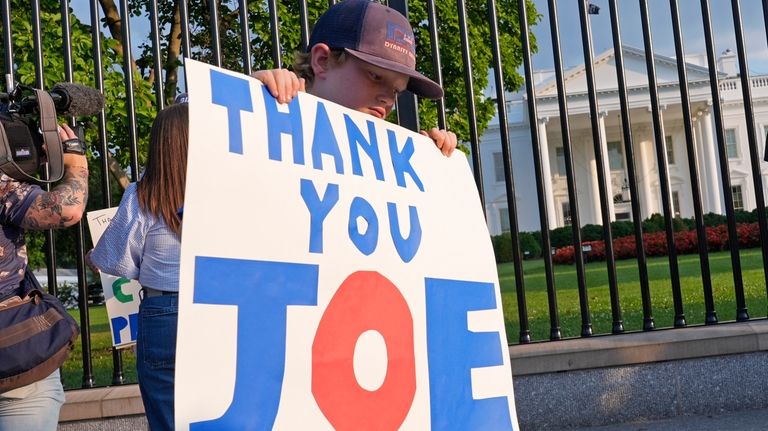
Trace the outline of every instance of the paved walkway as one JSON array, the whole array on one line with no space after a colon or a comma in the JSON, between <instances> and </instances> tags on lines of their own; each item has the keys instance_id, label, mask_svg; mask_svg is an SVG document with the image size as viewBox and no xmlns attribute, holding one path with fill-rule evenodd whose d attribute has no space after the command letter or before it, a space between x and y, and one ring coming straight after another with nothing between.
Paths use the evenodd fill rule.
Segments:
<instances>
[{"instance_id":1,"label":"paved walkway","mask_svg":"<svg viewBox=\"0 0 768 431\"><path fill-rule=\"evenodd\" d=\"M570 428L555 431L764 431L768 430L768 409L719 414L715 416L686 416L670 419L628 424L611 425L598 427ZM146 430L146 422L143 416L131 416L120 418L114 418L101 421L86 421L61 424L58 429L62 431L135 431ZM534 429L524 429L520 431L539 431Z\"/></svg>"},{"instance_id":2,"label":"paved walkway","mask_svg":"<svg viewBox=\"0 0 768 431\"><path fill-rule=\"evenodd\" d=\"M60 423L56 431L148 431L148 425L146 419L143 415L130 416L93 420Z\"/></svg>"},{"instance_id":3,"label":"paved walkway","mask_svg":"<svg viewBox=\"0 0 768 431\"><path fill-rule=\"evenodd\" d=\"M707 416L685 416L669 419L645 422L580 428L568 428L567 431L764 431L768 430L768 408L759 410L750 410L738 412L733 412Z\"/></svg>"}]
</instances>

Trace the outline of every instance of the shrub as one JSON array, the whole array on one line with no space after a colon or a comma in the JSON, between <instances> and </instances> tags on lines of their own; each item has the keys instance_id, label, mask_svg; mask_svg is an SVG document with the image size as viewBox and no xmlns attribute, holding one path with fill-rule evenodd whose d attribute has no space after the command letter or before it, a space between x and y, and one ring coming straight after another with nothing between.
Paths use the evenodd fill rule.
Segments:
<instances>
[{"instance_id":1,"label":"shrub","mask_svg":"<svg viewBox=\"0 0 768 431\"><path fill-rule=\"evenodd\" d=\"M575 262L574 255L574 250L573 246L567 246L560 248L558 248L552 258L553 263L560 264L571 264Z\"/></svg>"},{"instance_id":2,"label":"shrub","mask_svg":"<svg viewBox=\"0 0 768 431\"><path fill-rule=\"evenodd\" d=\"M566 226L551 230L550 235L550 242L552 247L557 248L561 248L573 243L572 232L571 226Z\"/></svg>"},{"instance_id":3,"label":"shrub","mask_svg":"<svg viewBox=\"0 0 768 431\"><path fill-rule=\"evenodd\" d=\"M589 262L605 260L606 256L605 250L604 241L601 240L597 241L591 241L582 243L582 248L585 262ZM585 245L588 251L584 251Z\"/></svg>"},{"instance_id":4,"label":"shrub","mask_svg":"<svg viewBox=\"0 0 768 431\"><path fill-rule=\"evenodd\" d=\"M508 233L503 233L503 234L495 236L491 238L495 256L497 263L501 263L510 262L513 260L512 247L511 235Z\"/></svg>"},{"instance_id":5,"label":"shrub","mask_svg":"<svg viewBox=\"0 0 768 431\"><path fill-rule=\"evenodd\" d=\"M679 232L686 231L695 230L695 220L692 218L685 218L677 217L673 219L673 227L675 232Z\"/></svg>"},{"instance_id":6,"label":"shrub","mask_svg":"<svg viewBox=\"0 0 768 431\"><path fill-rule=\"evenodd\" d=\"M633 222L629 221L615 221L611 223L611 232L614 239L632 235L634 235L634 226Z\"/></svg>"},{"instance_id":7,"label":"shrub","mask_svg":"<svg viewBox=\"0 0 768 431\"><path fill-rule=\"evenodd\" d=\"M741 210L734 210L735 219L737 224L742 223L752 223L757 221L756 210L754 213Z\"/></svg>"},{"instance_id":8,"label":"shrub","mask_svg":"<svg viewBox=\"0 0 768 431\"><path fill-rule=\"evenodd\" d=\"M537 231L533 232L530 232L537 244L539 244L541 247L542 242L542 238L541 231ZM551 238L550 241L551 243Z\"/></svg>"},{"instance_id":9,"label":"shrub","mask_svg":"<svg viewBox=\"0 0 768 431\"><path fill-rule=\"evenodd\" d=\"M78 305L78 299L79 295L78 286L76 283L63 282L58 284L57 292L57 296L62 303L66 309L75 309ZM46 287L47 292L47 285L43 287Z\"/></svg>"},{"instance_id":10,"label":"shrub","mask_svg":"<svg viewBox=\"0 0 768 431\"><path fill-rule=\"evenodd\" d=\"M624 259L637 257L637 251L635 237L632 235L628 236L625 236L614 240L614 252L617 259Z\"/></svg>"},{"instance_id":11,"label":"shrub","mask_svg":"<svg viewBox=\"0 0 768 431\"><path fill-rule=\"evenodd\" d=\"M582 237L582 241L596 241L604 239L603 232L603 227L600 225L592 224L588 224L583 226L581 230Z\"/></svg>"},{"instance_id":12,"label":"shrub","mask_svg":"<svg viewBox=\"0 0 768 431\"><path fill-rule=\"evenodd\" d=\"M659 232L664 231L664 219L662 215L657 213L654 213L647 219L642 222L643 230L644 233L648 233Z\"/></svg>"},{"instance_id":13,"label":"shrub","mask_svg":"<svg viewBox=\"0 0 768 431\"><path fill-rule=\"evenodd\" d=\"M665 231L645 233L643 237L646 256L664 256L668 254L668 249ZM760 238L759 223L738 223L737 229L739 248L760 247ZM729 237L726 225L705 228L708 251L720 251L729 248ZM698 237L695 230L687 230L674 233L675 250L679 254L690 254L698 252ZM637 256L635 237L631 235L615 239L613 245L616 259L632 258ZM591 251L585 254L585 261L605 260L605 249L603 240L582 243L591 246ZM569 245L556 250L552 261L559 264L569 264L574 262L575 255L573 246Z\"/></svg>"},{"instance_id":14,"label":"shrub","mask_svg":"<svg viewBox=\"0 0 768 431\"><path fill-rule=\"evenodd\" d=\"M537 258L541 256L542 251L541 246L540 239L537 241L536 237L533 233L523 232L520 235L520 246L522 255L524 259Z\"/></svg>"},{"instance_id":15,"label":"shrub","mask_svg":"<svg viewBox=\"0 0 768 431\"><path fill-rule=\"evenodd\" d=\"M714 227L724 225L727 223L727 219L725 215L718 214L710 212L703 216L704 225L708 227Z\"/></svg>"},{"instance_id":16,"label":"shrub","mask_svg":"<svg viewBox=\"0 0 768 431\"><path fill-rule=\"evenodd\" d=\"M497 263L513 262L513 245L510 233L503 233L503 234L491 237ZM521 254L524 259L537 258L541 256L541 251L540 239L536 239L541 237L535 233L521 232L519 235Z\"/></svg>"}]
</instances>

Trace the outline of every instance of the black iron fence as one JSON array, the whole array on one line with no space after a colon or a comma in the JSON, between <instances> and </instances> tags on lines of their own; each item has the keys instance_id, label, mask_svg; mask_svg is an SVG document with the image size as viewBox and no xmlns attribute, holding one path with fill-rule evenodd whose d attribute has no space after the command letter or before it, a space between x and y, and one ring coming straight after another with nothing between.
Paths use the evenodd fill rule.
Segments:
<instances>
[{"instance_id":1,"label":"black iron fence","mask_svg":"<svg viewBox=\"0 0 768 431\"><path fill-rule=\"evenodd\" d=\"M651 17L658 17L661 3L671 26L667 42L675 47L663 58L674 63L682 128L680 149L684 151L688 174L673 180L687 184L699 263L698 275L706 314L693 324L718 324L702 190L712 187L726 217L727 244L733 281L729 294L736 304L736 322L766 315L750 316L746 306L735 201L741 210L747 194L756 214L764 277L759 282L764 293L768 278L768 245L761 150L762 119L757 119L751 91L759 85L751 77L747 58L767 53L768 2L748 4L762 13L762 34L747 50L741 1L632 1L634 24L640 27L641 40L645 66L642 88L628 82L622 27L628 20L619 9L631 2L572 0L566 2L511 0L390 0L388 5L410 16L418 42L418 68L446 88L446 98L435 102L419 100L407 92L398 97L395 121L414 130L433 124L456 131L467 148L483 205L489 205L482 146L494 140L500 145L503 198L512 248L513 284L501 287L510 294L515 310L505 310L510 338L526 344L532 340L519 216L523 210L536 212L547 303L538 314L548 319L548 340L563 339L557 292L575 287L578 291L579 335L593 336L593 319L582 236L584 205L595 208L586 218L601 226L610 309L610 333L625 332L624 312L611 222L616 219L614 203L628 203L641 303L642 330L655 330L654 297L649 280L649 257L642 221L655 195L663 221L674 320L657 325L683 327L691 324L686 317L675 236L680 203L676 201L670 176L670 150L662 114L669 100L661 100L659 90L669 86L669 76L658 77L658 44L652 40ZM183 58L194 58L242 72L289 65L294 52L307 46L311 24L333 0L145 1L0 0L2 20L2 64L8 88L16 81L47 89L56 81L80 82L98 88L107 98L107 108L87 124L93 175L90 209L113 207L125 182L140 177L148 129L154 114L184 89ZM86 271L82 259L89 246L81 223L68 234L45 233L45 257L49 286L57 287L56 266L64 241L72 247L67 258L77 265L82 345L83 388L108 382L94 381ZM696 126L688 74L692 67L686 60L685 25L703 29L699 72L708 74L710 126ZM732 16L732 30L726 29L734 43L737 73L729 78L722 73L715 47L720 28L713 28L713 5ZM520 208L515 181L514 147L530 146L532 174L536 190L535 208ZM734 145L724 121L723 91L742 91L737 110L728 105L728 116L736 112L743 118L745 171L735 164L729 148ZM557 282L551 231L570 225L575 276L568 283ZM594 55L593 17L601 15L601 34L609 34L612 51L612 87L603 86L606 75L596 76L599 62ZM563 56L562 24L577 25L583 57L575 75ZM645 106L652 148L643 152L655 154L655 167L643 154L633 131L638 103ZM606 102L615 107L620 149L608 151L602 115ZM620 153L624 174L623 187L632 199L616 199L611 183L610 158ZM556 100L552 125L560 131L548 138L547 129L540 126L543 99ZM578 159L584 152L595 166L590 196L579 182L585 172ZM546 56L551 64L549 87L543 85L533 60ZM113 350L112 385L124 382L121 351ZM716 171L702 165L702 145L714 145ZM556 154L564 183L554 192L556 170L549 166L550 154ZM527 124L525 141L512 139L510 123ZM576 137L571 132L578 110L585 133ZM731 182L735 165L745 187L736 189ZM577 74L583 79L584 89L568 89ZM522 113L521 119L510 118L510 106ZM553 206L553 193L559 193L560 209ZM564 7L576 8L565 17L559 15Z\"/></svg>"}]
</instances>

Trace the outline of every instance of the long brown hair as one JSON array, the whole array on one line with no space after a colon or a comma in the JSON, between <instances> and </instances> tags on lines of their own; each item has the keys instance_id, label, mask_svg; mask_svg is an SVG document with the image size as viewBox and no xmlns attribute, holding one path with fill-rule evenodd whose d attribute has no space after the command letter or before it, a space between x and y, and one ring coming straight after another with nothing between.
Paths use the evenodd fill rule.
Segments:
<instances>
[{"instance_id":1,"label":"long brown hair","mask_svg":"<svg viewBox=\"0 0 768 431\"><path fill-rule=\"evenodd\" d=\"M149 153L143 176L137 187L138 201L141 209L146 212L164 220L168 227L180 238L181 234L181 221L178 212L184 201L189 129L188 123L189 117L187 104L173 104L159 112L152 126L149 147Z\"/></svg>"}]
</instances>

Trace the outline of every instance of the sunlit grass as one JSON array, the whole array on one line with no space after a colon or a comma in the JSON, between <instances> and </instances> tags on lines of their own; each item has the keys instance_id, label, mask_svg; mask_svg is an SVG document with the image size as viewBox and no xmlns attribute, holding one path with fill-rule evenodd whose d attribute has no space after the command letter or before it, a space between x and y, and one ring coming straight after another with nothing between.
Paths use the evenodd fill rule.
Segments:
<instances>
[{"instance_id":1,"label":"sunlit grass","mask_svg":"<svg viewBox=\"0 0 768 431\"><path fill-rule=\"evenodd\" d=\"M105 305L89 306L89 313L91 333L90 339L91 345L91 359L95 386L107 386L113 384L113 358L110 332ZM64 365L62 372L65 389L75 389L83 386L83 368L82 341L78 340L74 350ZM124 383L137 383L135 363L135 355L132 349L122 349L123 375ZM69 312L78 322L80 321L79 310L75 309Z\"/></svg>"},{"instance_id":2,"label":"sunlit grass","mask_svg":"<svg viewBox=\"0 0 768 431\"><path fill-rule=\"evenodd\" d=\"M549 340L550 320L543 259L524 261L524 284L527 312L533 341ZM581 317L575 265L554 265L558 314L562 338L577 337L581 334ZM593 334L610 334L613 323L606 262L593 262L585 266L587 294ZM621 260L616 263L621 318L625 331L642 331L643 313L637 260ZM673 327L674 311L668 257L648 258L648 272L652 312L656 328ZM111 385L113 378L113 357L105 306L90 306L92 366L96 386ZM685 255L678 258L684 316L688 325L704 324L705 310L699 255ZM715 307L720 323L735 320L736 307L731 257L729 252L710 253L709 260ZM760 249L748 249L740 252L745 300L750 317L765 317L768 312L768 303ZM509 343L518 343L520 329L513 264L498 265L507 335ZM65 364L63 371L65 388L70 389L82 387L82 344L78 342L75 350ZM124 382L136 383L135 355L130 348L122 352ZM72 314L79 321L79 312L73 309Z\"/></svg>"},{"instance_id":3,"label":"sunlit grass","mask_svg":"<svg viewBox=\"0 0 768 431\"><path fill-rule=\"evenodd\" d=\"M543 259L525 261L523 277L527 310L532 339L538 341L548 340L550 335L550 317ZM593 334L611 334L613 323L606 262L594 262L585 265L585 274L589 311ZM562 337L578 337L581 333L582 323L575 265L554 265L557 306ZM617 261L616 266L621 317L625 331L637 331L643 328L643 310L637 261L633 259ZM668 257L648 258L648 273L652 314L656 328L672 327L674 323L674 309ZM678 256L678 260L684 317L688 325L704 325L705 307L699 255ZM736 320L736 306L731 257L729 251L709 254L709 260L715 308L719 322ZM760 249L749 249L740 251L745 300L750 317L765 317L767 312L766 286ZM520 329L514 271L513 264L498 265L508 342L518 343Z\"/></svg>"}]
</instances>

